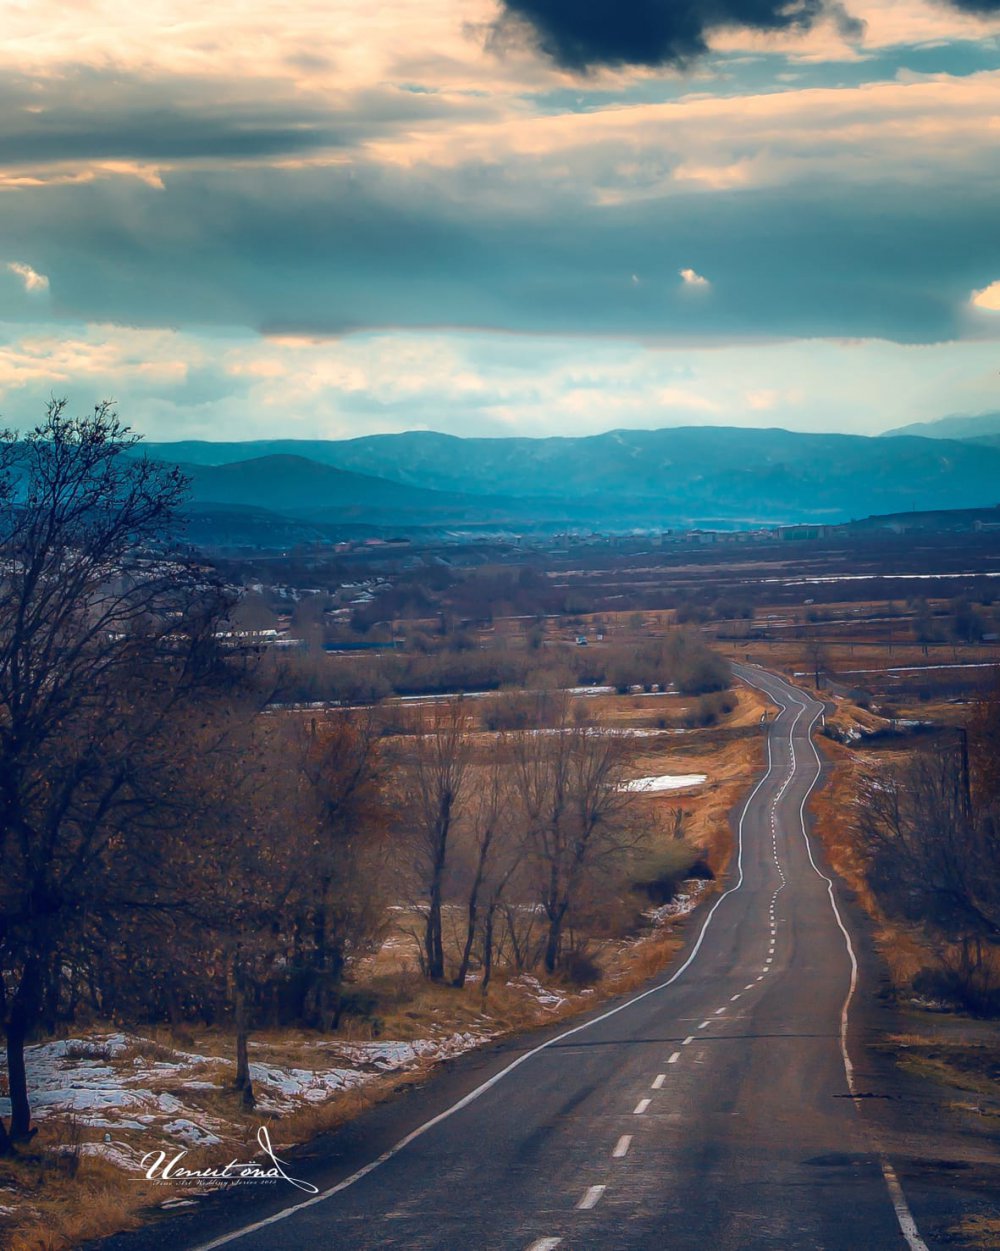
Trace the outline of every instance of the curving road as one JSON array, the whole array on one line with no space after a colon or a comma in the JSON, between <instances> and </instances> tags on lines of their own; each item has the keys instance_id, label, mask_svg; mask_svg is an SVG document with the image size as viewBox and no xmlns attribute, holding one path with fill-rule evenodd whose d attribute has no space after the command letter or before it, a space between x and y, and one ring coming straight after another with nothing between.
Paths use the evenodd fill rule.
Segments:
<instances>
[{"instance_id":1,"label":"curving road","mask_svg":"<svg viewBox=\"0 0 1000 1251\"><path fill-rule=\"evenodd\" d=\"M496 1057L485 1078L364 1169L331 1185L319 1197L272 1215L255 1226L201 1244L250 1251L384 1251L390 1247L413 1251L642 1251L768 1248L783 1251L921 1251L924 1247L889 1162L867 1136L855 1101L847 1045L848 1002L857 974L853 951L830 884L814 861L803 819L804 805L821 772L810 734L823 706L772 673L741 667L739 677L765 691L781 710L768 729L766 769L747 801L739 821L739 858L727 890L701 919L682 966L658 985L528 1051Z\"/></svg>"}]
</instances>

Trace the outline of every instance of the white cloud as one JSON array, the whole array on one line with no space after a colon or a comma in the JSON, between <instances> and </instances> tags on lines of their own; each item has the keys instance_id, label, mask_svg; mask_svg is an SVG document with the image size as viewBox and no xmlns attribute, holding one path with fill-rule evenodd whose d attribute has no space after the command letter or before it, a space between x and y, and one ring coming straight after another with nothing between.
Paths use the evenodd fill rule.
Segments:
<instances>
[{"instance_id":1,"label":"white cloud","mask_svg":"<svg viewBox=\"0 0 1000 1251\"><path fill-rule=\"evenodd\" d=\"M710 285L709 280L691 268L683 268L678 272L684 284L693 287L706 287Z\"/></svg>"},{"instance_id":2,"label":"white cloud","mask_svg":"<svg viewBox=\"0 0 1000 1251\"><path fill-rule=\"evenodd\" d=\"M42 292L49 290L49 278L45 275L38 272L29 265L22 262L12 261L7 263L6 268L22 280L25 291L29 293Z\"/></svg>"},{"instance_id":3,"label":"white cloud","mask_svg":"<svg viewBox=\"0 0 1000 1251\"><path fill-rule=\"evenodd\" d=\"M990 311L1000 311L1000 279L982 289L973 292L970 301L974 307Z\"/></svg>"},{"instance_id":4,"label":"white cloud","mask_svg":"<svg viewBox=\"0 0 1000 1251\"><path fill-rule=\"evenodd\" d=\"M110 325L39 325L23 328L0 322L0 406L14 428L34 425L51 394L66 395L81 412L109 394L117 399L124 421L151 438L323 438L427 428L458 434L584 435L618 427L712 424L866 433L955 412L986 411L995 398L996 340L979 340L906 347L879 341L780 341L711 346L686 343L653 345L613 339L403 331L350 335L328 340L132 329Z\"/></svg>"}]
</instances>

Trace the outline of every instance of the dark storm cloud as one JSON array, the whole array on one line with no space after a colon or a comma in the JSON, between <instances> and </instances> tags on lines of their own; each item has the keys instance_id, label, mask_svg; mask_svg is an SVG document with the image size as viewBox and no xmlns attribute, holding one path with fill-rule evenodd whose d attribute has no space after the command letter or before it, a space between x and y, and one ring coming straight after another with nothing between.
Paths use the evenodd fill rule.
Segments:
<instances>
[{"instance_id":1,"label":"dark storm cloud","mask_svg":"<svg viewBox=\"0 0 1000 1251\"><path fill-rule=\"evenodd\" d=\"M50 276L53 316L144 325L212 324L322 334L381 327L489 327L519 332L613 334L706 340L760 336L836 336L926 343L958 336L968 292L1000 269L1000 238L995 227L996 185L984 179L954 193L927 188L919 198L904 188L869 188L864 197L832 183L716 195L690 195L607 208L556 195L515 216L486 198L472 205L458 181L411 182L398 172L327 169L176 172L160 192L133 181L20 191L5 202L6 247ZM711 278L711 288L692 297L677 276L688 265Z\"/></svg>"},{"instance_id":2,"label":"dark storm cloud","mask_svg":"<svg viewBox=\"0 0 1000 1251\"><path fill-rule=\"evenodd\" d=\"M104 74L91 70L79 70L46 79L10 77L0 81L0 112L5 120L0 133L0 165L13 166L106 160L163 161L200 158L247 159L351 146L405 123L446 115L453 107L433 93L420 94L387 87L358 91L342 102L302 93L289 98L286 84L255 80L250 91L230 79L176 79ZM475 112L474 103L462 107Z\"/></svg>"},{"instance_id":3,"label":"dark storm cloud","mask_svg":"<svg viewBox=\"0 0 1000 1251\"><path fill-rule=\"evenodd\" d=\"M526 33L539 49L563 68L580 72L600 66L683 66L707 52L709 35L720 28L734 27L766 32L807 30L825 13L837 21L845 35L859 37L864 26L849 16L840 4L816 0L582 0L503 0L504 11L493 32L499 43Z\"/></svg>"}]
</instances>

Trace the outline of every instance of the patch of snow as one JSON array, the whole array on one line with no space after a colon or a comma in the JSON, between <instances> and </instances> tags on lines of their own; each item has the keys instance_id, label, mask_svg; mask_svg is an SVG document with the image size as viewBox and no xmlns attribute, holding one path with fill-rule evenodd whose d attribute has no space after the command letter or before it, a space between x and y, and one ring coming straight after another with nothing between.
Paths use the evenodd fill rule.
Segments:
<instances>
[{"instance_id":1,"label":"patch of snow","mask_svg":"<svg viewBox=\"0 0 1000 1251\"><path fill-rule=\"evenodd\" d=\"M286 1099L303 1098L310 1102L317 1102L327 1097L335 1091L347 1089L362 1084L365 1076L352 1069L310 1070L294 1068L286 1069L254 1062L250 1067L250 1074L258 1096L275 1098L282 1097Z\"/></svg>"},{"instance_id":2,"label":"patch of snow","mask_svg":"<svg viewBox=\"0 0 1000 1251\"><path fill-rule=\"evenodd\" d=\"M663 775L634 779L623 784L619 789L637 793L654 793L677 790L703 784L707 780L707 776L702 774L689 774L687 775Z\"/></svg>"},{"instance_id":3,"label":"patch of snow","mask_svg":"<svg viewBox=\"0 0 1000 1251\"><path fill-rule=\"evenodd\" d=\"M138 1164L138 1158L134 1150L127 1143L85 1142L80 1145L80 1154L102 1158L113 1164L124 1171L134 1171Z\"/></svg>"},{"instance_id":4,"label":"patch of snow","mask_svg":"<svg viewBox=\"0 0 1000 1251\"><path fill-rule=\"evenodd\" d=\"M523 974L507 983L508 988L523 990L541 1006L551 1010L556 1010L567 1002L566 997L559 995L550 988L543 987L537 978L527 974Z\"/></svg>"},{"instance_id":5,"label":"patch of snow","mask_svg":"<svg viewBox=\"0 0 1000 1251\"><path fill-rule=\"evenodd\" d=\"M179 1118L163 1125L164 1131L186 1143L190 1146L200 1147L217 1145L222 1141L218 1136L186 1118Z\"/></svg>"},{"instance_id":6,"label":"patch of snow","mask_svg":"<svg viewBox=\"0 0 1000 1251\"><path fill-rule=\"evenodd\" d=\"M708 884L704 879L690 879L684 883L685 890L677 894L673 899L662 905L647 911L643 914L655 925L661 924L668 920L675 919L692 911Z\"/></svg>"}]
</instances>

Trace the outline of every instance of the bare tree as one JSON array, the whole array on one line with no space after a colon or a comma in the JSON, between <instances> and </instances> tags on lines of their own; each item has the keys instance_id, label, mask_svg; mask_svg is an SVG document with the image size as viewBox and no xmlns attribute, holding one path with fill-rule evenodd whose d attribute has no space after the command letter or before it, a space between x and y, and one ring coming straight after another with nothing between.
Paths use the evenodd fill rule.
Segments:
<instances>
[{"instance_id":1,"label":"bare tree","mask_svg":"<svg viewBox=\"0 0 1000 1251\"><path fill-rule=\"evenodd\" d=\"M888 913L922 923L937 938L960 945L966 989L975 992L974 982L983 970L983 945L1000 946L1000 802L995 799L970 804L960 753L921 751L903 766L870 776L863 787L858 823L861 844L868 857L870 883Z\"/></svg>"},{"instance_id":2,"label":"bare tree","mask_svg":"<svg viewBox=\"0 0 1000 1251\"><path fill-rule=\"evenodd\" d=\"M472 853L473 867L466 899L466 931L460 962L454 981L456 988L464 987L476 939L481 927L481 909L485 903L487 914L483 937L484 963L491 964L493 919L507 883L517 863L517 855L512 853L515 842L520 845L515 815L512 809L509 779L510 769L509 747L502 734L491 746L489 764L473 769L474 798L470 802L466 820L468 842Z\"/></svg>"},{"instance_id":3,"label":"bare tree","mask_svg":"<svg viewBox=\"0 0 1000 1251\"><path fill-rule=\"evenodd\" d=\"M412 844L416 871L424 909L423 960L426 977L435 981L444 980L445 972L442 915L445 878L452 835L466 798L470 746L465 730L465 712L461 699L435 704L425 724L422 720L412 728L416 731L406 738L401 760L401 823Z\"/></svg>"},{"instance_id":4,"label":"bare tree","mask_svg":"<svg viewBox=\"0 0 1000 1251\"><path fill-rule=\"evenodd\" d=\"M337 714L327 719L297 722L283 731L290 752L281 754L287 764L297 762L304 790L299 829L296 940L307 975L302 1015L324 1031L339 1019L341 983L350 958L371 952L384 933L386 912L382 889L388 848L383 797L383 766L379 750L378 724L370 711Z\"/></svg>"},{"instance_id":5,"label":"bare tree","mask_svg":"<svg viewBox=\"0 0 1000 1251\"><path fill-rule=\"evenodd\" d=\"M627 751L624 736L572 723L567 702L558 726L546 737L527 732L514 736L514 776L526 822L531 853L537 872L539 899L548 921L543 963L549 972L555 971L560 957L565 926L589 874L608 868L625 857L636 842L627 816L632 796L622 785Z\"/></svg>"},{"instance_id":6,"label":"bare tree","mask_svg":"<svg viewBox=\"0 0 1000 1251\"><path fill-rule=\"evenodd\" d=\"M222 668L214 633L222 601L203 572L165 554L185 485L180 473L129 454L135 442L107 404L79 421L66 416L64 403L52 402L44 422L24 439L8 432L0 437L0 1007L6 1041L11 1100L10 1139L26 1139L32 1132L23 1047L85 935L115 910L164 908L168 900L150 872L125 873L129 861L156 858L156 849L144 844L153 829L174 820L170 781L176 761L163 745L182 745L174 727L195 708Z\"/></svg>"}]
</instances>

